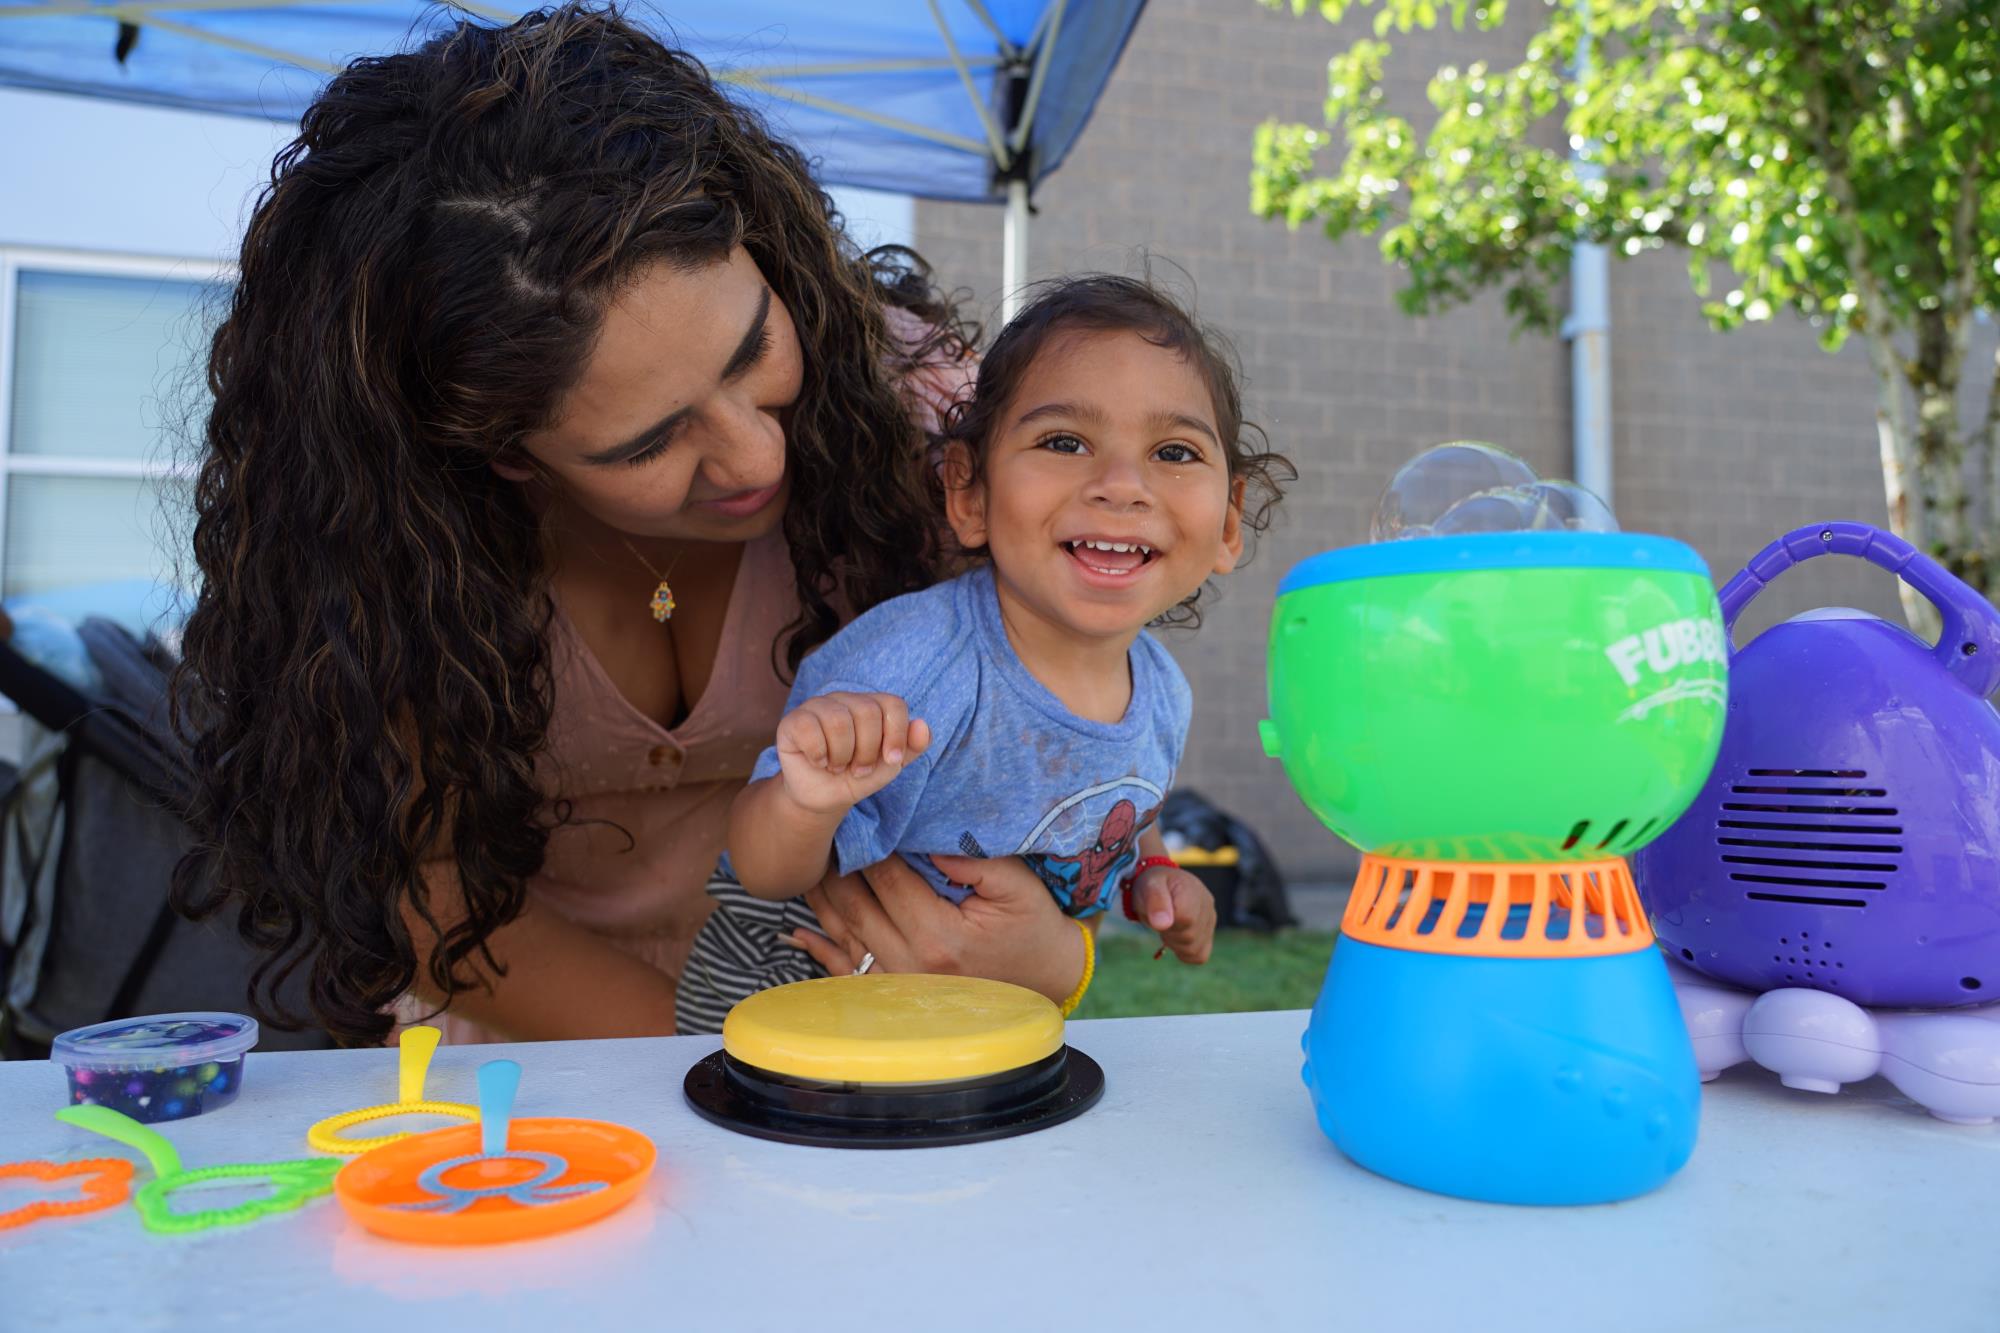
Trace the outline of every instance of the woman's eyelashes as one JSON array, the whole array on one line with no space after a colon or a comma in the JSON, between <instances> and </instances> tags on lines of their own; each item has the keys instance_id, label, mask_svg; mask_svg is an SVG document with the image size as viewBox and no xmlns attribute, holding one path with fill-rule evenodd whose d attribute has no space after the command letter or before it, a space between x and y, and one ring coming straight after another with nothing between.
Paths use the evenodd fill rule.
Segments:
<instances>
[{"instance_id":1,"label":"woman's eyelashes","mask_svg":"<svg viewBox=\"0 0 2000 1333\"><path fill-rule=\"evenodd\" d=\"M623 465L629 467L641 466L657 458L667 450L674 438L680 433L677 428L663 433L637 452L622 460Z\"/></svg>"}]
</instances>

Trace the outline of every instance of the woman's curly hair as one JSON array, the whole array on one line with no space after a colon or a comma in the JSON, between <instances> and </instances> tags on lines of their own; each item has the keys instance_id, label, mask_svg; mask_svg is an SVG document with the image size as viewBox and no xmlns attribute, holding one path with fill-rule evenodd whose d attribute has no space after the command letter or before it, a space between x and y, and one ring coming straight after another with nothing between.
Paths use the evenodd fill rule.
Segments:
<instances>
[{"instance_id":1,"label":"woman's curly hair","mask_svg":"<svg viewBox=\"0 0 2000 1333\"><path fill-rule=\"evenodd\" d=\"M1232 488L1241 487L1242 526L1252 534L1266 531L1286 484L1297 479L1297 470L1286 457L1267 448L1268 440L1260 425L1245 419L1240 386L1242 374L1233 346L1219 330L1207 325L1150 274L1150 262L1142 276L1090 273L1051 278L1037 284L985 353L973 391L953 404L945 425L945 442L964 448L972 472L964 474L941 468L934 480L938 487L963 485L982 477L988 449L1001 430L1022 382L1035 361L1065 335L1080 332L1131 332L1178 356L1195 369L1209 391ZM1159 618L1161 625L1198 626L1204 585ZM986 555L983 547L959 553L966 558Z\"/></svg>"},{"instance_id":2,"label":"woman's curly hair","mask_svg":"<svg viewBox=\"0 0 2000 1333\"><path fill-rule=\"evenodd\" d=\"M561 807L550 808L534 774L552 714L545 546L523 489L495 474L577 379L609 301L648 265L701 266L746 247L797 325L805 378L787 433L793 500L784 521L802 610L773 650L787 672L839 625L838 606L861 608L927 584L937 565L935 520L916 461L922 447L898 388L898 365L961 353L972 337L908 251L857 253L800 153L723 94L701 65L608 10L570 5L494 28L464 21L410 53L357 61L330 82L276 161L243 240L239 279L213 342L207 377L213 397L194 486L193 556L202 582L175 682L175 724L192 749L196 848L175 875L176 905L199 917L235 903L240 932L265 954L251 1002L287 1024L277 988L302 967L313 1016L343 1042L379 1041L421 964L401 911L406 903L440 936L427 976L447 996L492 932L518 915ZM442 848L457 862L465 912L450 922L433 916L420 865ZM887 332L885 303L914 309L938 330L931 347L904 349Z\"/></svg>"}]
</instances>

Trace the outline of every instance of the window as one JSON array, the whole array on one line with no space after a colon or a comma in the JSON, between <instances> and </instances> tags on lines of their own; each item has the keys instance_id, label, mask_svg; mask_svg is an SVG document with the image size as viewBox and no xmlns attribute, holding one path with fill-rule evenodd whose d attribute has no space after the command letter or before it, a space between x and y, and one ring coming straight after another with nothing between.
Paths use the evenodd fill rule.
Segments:
<instances>
[{"instance_id":1,"label":"window","mask_svg":"<svg viewBox=\"0 0 2000 1333\"><path fill-rule=\"evenodd\" d=\"M77 253L0 248L0 597L40 593L81 585L139 578L164 582L179 576L188 527L178 481L207 397L202 377L209 331L230 271L216 262L125 258Z\"/></svg>"}]
</instances>

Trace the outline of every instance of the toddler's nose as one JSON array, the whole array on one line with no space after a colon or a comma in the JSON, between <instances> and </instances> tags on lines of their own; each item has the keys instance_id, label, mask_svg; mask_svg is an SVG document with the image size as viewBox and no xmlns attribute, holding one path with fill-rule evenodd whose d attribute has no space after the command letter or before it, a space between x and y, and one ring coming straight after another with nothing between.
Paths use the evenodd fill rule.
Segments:
<instances>
[{"instance_id":1,"label":"toddler's nose","mask_svg":"<svg viewBox=\"0 0 2000 1333\"><path fill-rule=\"evenodd\" d=\"M1121 508L1150 504L1150 492L1147 486L1143 468L1128 460L1112 457L1102 457L1091 479L1087 496L1093 502Z\"/></svg>"}]
</instances>

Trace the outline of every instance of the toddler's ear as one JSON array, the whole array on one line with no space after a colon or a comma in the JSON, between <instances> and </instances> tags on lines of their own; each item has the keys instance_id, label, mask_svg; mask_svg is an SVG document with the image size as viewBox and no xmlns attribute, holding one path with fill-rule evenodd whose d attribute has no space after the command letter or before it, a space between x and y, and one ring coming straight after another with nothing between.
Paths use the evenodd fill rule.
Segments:
<instances>
[{"instance_id":1,"label":"toddler's ear","mask_svg":"<svg viewBox=\"0 0 2000 1333\"><path fill-rule=\"evenodd\" d=\"M964 444L955 442L948 445L939 464L939 475L944 489L947 518L961 546L967 549L976 549L986 544L988 539L985 488L979 480L971 452Z\"/></svg>"},{"instance_id":2,"label":"toddler's ear","mask_svg":"<svg viewBox=\"0 0 2000 1333\"><path fill-rule=\"evenodd\" d=\"M1244 548L1242 514L1246 485L1245 480L1240 478L1231 483L1231 498L1226 514L1213 573L1220 575L1230 573L1241 559Z\"/></svg>"}]
</instances>

